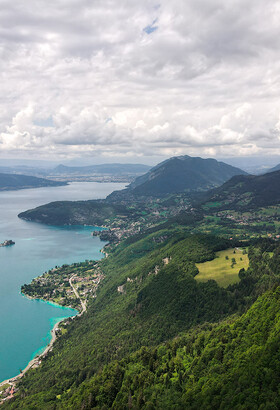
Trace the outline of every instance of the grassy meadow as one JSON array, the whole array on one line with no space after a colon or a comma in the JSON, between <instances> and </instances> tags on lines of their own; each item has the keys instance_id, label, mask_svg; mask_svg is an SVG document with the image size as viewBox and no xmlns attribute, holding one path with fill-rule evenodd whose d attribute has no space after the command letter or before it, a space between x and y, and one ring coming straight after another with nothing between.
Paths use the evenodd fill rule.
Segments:
<instances>
[{"instance_id":1,"label":"grassy meadow","mask_svg":"<svg viewBox=\"0 0 280 410\"><path fill-rule=\"evenodd\" d=\"M211 261L209 261L202 263L197 263L196 265L199 271L198 275L195 276L196 281L205 282L211 279L216 281L219 286L225 288L229 285L239 282L238 272L243 268L247 269L249 264L248 255L243 253L244 250L240 248L231 248L226 250L220 251L216 253L216 258Z\"/></svg>"}]
</instances>

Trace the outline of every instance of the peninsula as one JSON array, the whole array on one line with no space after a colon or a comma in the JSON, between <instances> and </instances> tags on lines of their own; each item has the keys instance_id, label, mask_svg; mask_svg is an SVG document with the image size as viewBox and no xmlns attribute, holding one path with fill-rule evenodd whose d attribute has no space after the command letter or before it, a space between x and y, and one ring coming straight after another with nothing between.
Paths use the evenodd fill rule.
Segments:
<instances>
[{"instance_id":1,"label":"peninsula","mask_svg":"<svg viewBox=\"0 0 280 410\"><path fill-rule=\"evenodd\" d=\"M34 176L18 174L12 174L0 173L0 191L6 191L24 189L33 188L46 187L50 187L63 186L68 184L64 181L54 181L44 178L39 178Z\"/></svg>"}]
</instances>

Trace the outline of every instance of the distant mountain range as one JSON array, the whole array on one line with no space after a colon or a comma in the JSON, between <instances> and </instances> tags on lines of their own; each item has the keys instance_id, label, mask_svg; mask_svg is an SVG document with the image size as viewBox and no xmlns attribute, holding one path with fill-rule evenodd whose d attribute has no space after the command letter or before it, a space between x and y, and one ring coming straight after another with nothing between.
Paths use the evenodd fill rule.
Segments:
<instances>
[{"instance_id":1,"label":"distant mountain range","mask_svg":"<svg viewBox=\"0 0 280 410\"><path fill-rule=\"evenodd\" d=\"M204 202L213 208L232 209L249 209L279 204L280 202L280 171L272 172L262 175L255 176L249 175L240 175L234 177L218 188L206 193Z\"/></svg>"},{"instance_id":2,"label":"distant mountain range","mask_svg":"<svg viewBox=\"0 0 280 410\"><path fill-rule=\"evenodd\" d=\"M144 195L167 194L207 190L219 186L232 177L236 175L248 175L245 171L214 159L203 159L199 157L181 156L171 158L161 163L154 167L147 173L137 178L129 186L129 190L136 194Z\"/></svg>"},{"instance_id":3,"label":"distant mountain range","mask_svg":"<svg viewBox=\"0 0 280 410\"><path fill-rule=\"evenodd\" d=\"M13 174L27 175L38 176L44 176L47 174L47 170L40 168L31 167L23 165L17 165L13 166L0 166L0 173Z\"/></svg>"},{"instance_id":4,"label":"distant mountain range","mask_svg":"<svg viewBox=\"0 0 280 410\"><path fill-rule=\"evenodd\" d=\"M47 179L34 177L35 176L31 176L16 174L10 174L0 173L0 191L21 189L30 188L44 187L53 186L58 186L67 185L67 183L63 182L52 181Z\"/></svg>"},{"instance_id":5,"label":"distant mountain range","mask_svg":"<svg viewBox=\"0 0 280 410\"><path fill-rule=\"evenodd\" d=\"M126 182L131 182L134 178L143 174L150 170L151 166L140 164L126 164L112 163L110 164L104 164L85 166L68 166L61 164L53 168L46 168L32 167L24 165L4 166L0 166L0 173L19 175L28 175L42 178L55 177L58 179L72 181L70 180L89 181L93 178L97 178L98 182L103 177L118 181L118 177Z\"/></svg>"},{"instance_id":6,"label":"distant mountain range","mask_svg":"<svg viewBox=\"0 0 280 410\"><path fill-rule=\"evenodd\" d=\"M103 164L87 166L79 167L71 167L63 165L62 164L58 166L51 171L51 174L57 175L61 174L62 175L68 175L72 174L81 175L97 174L124 175L139 175L147 172L151 167L147 165L139 164L126 164L113 163L109 164Z\"/></svg>"}]
</instances>

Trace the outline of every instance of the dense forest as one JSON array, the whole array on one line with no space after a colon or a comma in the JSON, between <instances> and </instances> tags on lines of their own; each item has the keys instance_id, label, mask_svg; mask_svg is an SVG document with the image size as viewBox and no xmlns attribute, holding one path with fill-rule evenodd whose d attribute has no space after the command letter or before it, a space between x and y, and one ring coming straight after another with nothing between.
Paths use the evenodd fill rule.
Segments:
<instances>
[{"instance_id":1,"label":"dense forest","mask_svg":"<svg viewBox=\"0 0 280 410\"><path fill-rule=\"evenodd\" d=\"M134 216L135 212L133 212L126 207L122 205L108 203L103 200L89 200L87 201L59 201L53 202L47 205L43 205L31 210L26 211L19 214L19 217L28 220L37 221L53 225L66 225L73 224L80 225L84 224L98 226L105 224L108 219L113 218L117 216L126 217Z\"/></svg>"},{"instance_id":2,"label":"dense forest","mask_svg":"<svg viewBox=\"0 0 280 410\"><path fill-rule=\"evenodd\" d=\"M248 210L256 209L260 207L265 207L279 204L280 200L280 171L276 171L261 175L256 176L252 175L239 175L235 176L221 186L206 193L201 195L201 200L210 206L219 209L225 209Z\"/></svg>"},{"instance_id":3,"label":"dense forest","mask_svg":"<svg viewBox=\"0 0 280 410\"><path fill-rule=\"evenodd\" d=\"M279 315L280 287L263 295L242 317L226 320L219 324L206 324L196 327L186 334L154 347L143 347L135 353L121 360L110 363L88 381L84 382L72 397L66 398L61 408L108 408L123 409L127 408L162 409L188 409L238 408L255 409L259 408L276 409L280 407L279 385L280 381L279 360L279 330L280 322Z\"/></svg>"}]
</instances>

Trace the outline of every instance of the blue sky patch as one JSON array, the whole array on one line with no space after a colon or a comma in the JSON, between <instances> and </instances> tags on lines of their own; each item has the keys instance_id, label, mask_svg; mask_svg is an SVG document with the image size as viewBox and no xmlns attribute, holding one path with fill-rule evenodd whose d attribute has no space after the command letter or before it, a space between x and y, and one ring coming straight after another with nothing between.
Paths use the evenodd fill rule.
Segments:
<instances>
[{"instance_id":1,"label":"blue sky patch","mask_svg":"<svg viewBox=\"0 0 280 410\"><path fill-rule=\"evenodd\" d=\"M34 125L40 126L43 127L54 127L54 124L52 116L49 117L45 119L39 119L34 121Z\"/></svg>"},{"instance_id":2,"label":"blue sky patch","mask_svg":"<svg viewBox=\"0 0 280 410\"><path fill-rule=\"evenodd\" d=\"M150 34L157 30L158 28L159 27L154 25L156 24L158 19L155 19L152 23L152 24L147 26L142 30L148 34Z\"/></svg>"}]
</instances>

